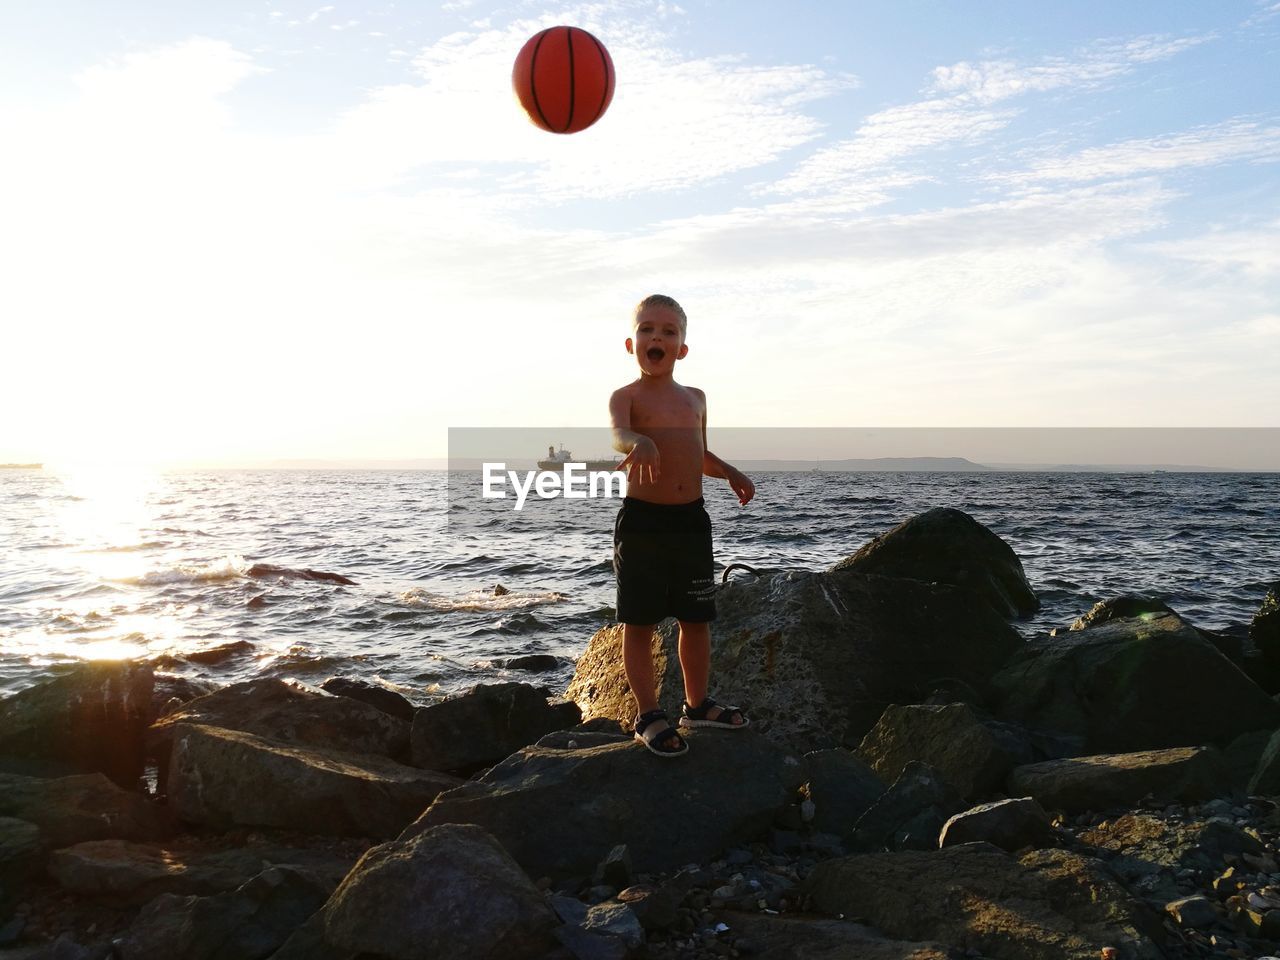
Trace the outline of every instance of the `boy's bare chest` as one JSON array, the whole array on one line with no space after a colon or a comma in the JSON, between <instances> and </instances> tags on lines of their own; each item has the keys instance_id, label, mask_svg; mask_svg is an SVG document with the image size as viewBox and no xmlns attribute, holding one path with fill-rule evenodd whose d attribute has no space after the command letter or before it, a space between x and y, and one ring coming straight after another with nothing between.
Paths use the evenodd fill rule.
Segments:
<instances>
[{"instance_id":1,"label":"boy's bare chest","mask_svg":"<svg viewBox=\"0 0 1280 960\"><path fill-rule=\"evenodd\" d=\"M700 427L702 420L702 405L696 396L671 396L656 398L634 398L632 404L632 422L634 426L659 428Z\"/></svg>"}]
</instances>

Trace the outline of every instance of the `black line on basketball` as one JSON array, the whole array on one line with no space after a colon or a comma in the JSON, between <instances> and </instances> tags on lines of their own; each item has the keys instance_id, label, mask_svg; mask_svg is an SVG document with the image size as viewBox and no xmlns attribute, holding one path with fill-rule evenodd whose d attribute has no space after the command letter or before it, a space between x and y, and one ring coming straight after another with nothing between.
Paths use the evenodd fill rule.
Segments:
<instances>
[{"instance_id":1,"label":"black line on basketball","mask_svg":"<svg viewBox=\"0 0 1280 960\"><path fill-rule=\"evenodd\" d=\"M535 107L545 129L551 129L551 125L541 107L538 96L536 77L536 62L540 48L546 37L545 31L538 39L531 57L529 69L529 85L533 98Z\"/></svg>"},{"instance_id":2,"label":"black line on basketball","mask_svg":"<svg viewBox=\"0 0 1280 960\"><path fill-rule=\"evenodd\" d=\"M587 126L594 124L604 112L612 83L612 70L608 55L599 40L591 34L587 34L593 42L600 54L605 76L605 81L600 105L593 119Z\"/></svg>"},{"instance_id":3,"label":"black line on basketball","mask_svg":"<svg viewBox=\"0 0 1280 960\"><path fill-rule=\"evenodd\" d=\"M575 105L575 95L576 91L574 61L573 40L574 27L566 27L566 34L568 49L569 85L569 105L568 118L563 132L568 132L572 125L573 116Z\"/></svg>"}]
</instances>

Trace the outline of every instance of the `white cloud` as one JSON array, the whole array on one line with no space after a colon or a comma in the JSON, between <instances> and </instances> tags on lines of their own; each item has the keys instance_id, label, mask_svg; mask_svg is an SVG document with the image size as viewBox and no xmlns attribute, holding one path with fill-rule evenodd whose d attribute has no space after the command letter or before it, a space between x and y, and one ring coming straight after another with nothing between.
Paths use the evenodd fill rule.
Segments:
<instances>
[{"instance_id":1,"label":"white cloud","mask_svg":"<svg viewBox=\"0 0 1280 960\"><path fill-rule=\"evenodd\" d=\"M1160 137L1134 139L1099 147L1088 148L1065 156L1036 158L1026 169L1012 173L993 175L992 179L1021 183L1056 181L1081 181L1185 170L1231 162L1275 162L1280 160L1280 126L1267 126L1256 121L1236 119L1211 126Z\"/></svg>"}]
</instances>

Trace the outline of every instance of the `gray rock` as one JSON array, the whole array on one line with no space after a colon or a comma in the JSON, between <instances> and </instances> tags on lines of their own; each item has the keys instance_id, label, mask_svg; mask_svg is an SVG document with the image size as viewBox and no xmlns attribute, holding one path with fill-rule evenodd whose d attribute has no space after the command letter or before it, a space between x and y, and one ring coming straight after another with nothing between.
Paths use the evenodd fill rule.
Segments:
<instances>
[{"instance_id":1,"label":"gray rock","mask_svg":"<svg viewBox=\"0 0 1280 960\"><path fill-rule=\"evenodd\" d=\"M1180 926L1201 929L1208 927L1218 921L1218 914L1213 902L1201 895L1196 895L1179 899L1166 904L1165 909L1175 920Z\"/></svg>"},{"instance_id":2,"label":"gray rock","mask_svg":"<svg viewBox=\"0 0 1280 960\"><path fill-rule=\"evenodd\" d=\"M857 753L884 781L896 780L909 761L917 760L930 765L965 798L972 799L990 794L1002 787L1008 774L1014 767L1037 759L1026 734L1015 727L994 721L982 721L967 704L890 706L860 744Z\"/></svg>"},{"instance_id":3,"label":"gray rock","mask_svg":"<svg viewBox=\"0 0 1280 960\"><path fill-rule=\"evenodd\" d=\"M1084 749L1091 753L1122 752L1225 741L1247 731L1280 726L1280 706L1188 624L1175 615L1166 614L1145 618L1111 620L1083 630L1030 641L992 680L997 692L994 710L1002 717L1032 727L1084 738Z\"/></svg>"},{"instance_id":4,"label":"gray rock","mask_svg":"<svg viewBox=\"0 0 1280 960\"><path fill-rule=\"evenodd\" d=\"M617 889L628 887L631 883L632 877L632 866L629 851L625 844L620 844L612 848L596 868L593 878L595 883L611 885Z\"/></svg>"},{"instance_id":5,"label":"gray rock","mask_svg":"<svg viewBox=\"0 0 1280 960\"><path fill-rule=\"evenodd\" d=\"M0 816L0 875L5 874L15 864L23 863L36 855L42 847L40 829L28 821L15 818Z\"/></svg>"},{"instance_id":6,"label":"gray rock","mask_svg":"<svg viewBox=\"0 0 1280 960\"><path fill-rule=\"evenodd\" d=\"M215 692L219 686L213 682L194 679L174 674L156 672L154 676L154 681L149 718L151 722L177 709L194 699Z\"/></svg>"},{"instance_id":7,"label":"gray rock","mask_svg":"<svg viewBox=\"0 0 1280 960\"><path fill-rule=\"evenodd\" d=\"M70 672L0 700L0 756L62 761L80 772L103 772L118 785L134 789L144 772L144 736L150 717L154 677L151 665L126 661L100 661L81 664Z\"/></svg>"},{"instance_id":8,"label":"gray rock","mask_svg":"<svg viewBox=\"0 0 1280 960\"><path fill-rule=\"evenodd\" d=\"M332 945L324 938L324 910L318 910L292 933L276 953L271 955L271 960L360 960L355 953Z\"/></svg>"},{"instance_id":9,"label":"gray rock","mask_svg":"<svg viewBox=\"0 0 1280 960\"><path fill-rule=\"evenodd\" d=\"M1162 960L1158 941L1164 936L1157 920L1109 876L1103 864L1064 850L1037 850L1017 859L991 845L976 842L929 852L909 851L848 856L819 863L803 886L817 911L861 917L890 937L958 944L994 960L1097 960L1103 947L1116 946L1126 960Z\"/></svg>"},{"instance_id":10,"label":"gray rock","mask_svg":"<svg viewBox=\"0 0 1280 960\"><path fill-rule=\"evenodd\" d=\"M545 654L531 654L500 660L499 665L507 669L518 670L529 672L547 672L557 669L560 665L559 659L553 655Z\"/></svg>"},{"instance_id":11,"label":"gray rock","mask_svg":"<svg viewBox=\"0 0 1280 960\"><path fill-rule=\"evenodd\" d=\"M324 902L330 887L306 871L290 867L270 867L235 890L206 897L165 894L154 899L142 909L119 944L119 954L125 960L251 960L270 957Z\"/></svg>"},{"instance_id":12,"label":"gray rock","mask_svg":"<svg viewBox=\"0 0 1280 960\"><path fill-rule=\"evenodd\" d=\"M854 824L885 793L886 785L868 765L848 750L834 748L806 754L804 758L808 771L809 798L814 805L814 815L811 824L814 830L842 836L851 834Z\"/></svg>"},{"instance_id":13,"label":"gray rock","mask_svg":"<svg viewBox=\"0 0 1280 960\"><path fill-rule=\"evenodd\" d=\"M548 902L560 920L566 924L581 926L586 919L588 911L588 905L574 897L553 894L548 897Z\"/></svg>"},{"instance_id":14,"label":"gray rock","mask_svg":"<svg viewBox=\"0 0 1280 960\"><path fill-rule=\"evenodd\" d=\"M893 784L858 820L848 841L853 847L863 850L929 850L937 848L940 832L948 819L965 808L963 798L928 765L912 760Z\"/></svg>"},{"instance_id":15,"label":"gray rock","mask_svg":"<svg viewBox=\"0 0 1280 960\"><path fill-rule=\"evenodd\" d=\"M1242 734L1230 742L1223 750L1224 758L1230 770L1232 789L1241 794L1249 793L1248 787L1259 767L1259 763L1273 735L1272 730L1260 730Z\"/></svg>"},{"instance_id":16,"label":"gray rock","mask_svg":"<svg viewBox=\"0 0 1280 960\"><path fill-rule=\"evenodd\" d=\"M1040 604L1026 577L1021 563L1011 547L971 516L953 508L935 508L911 518L865 545L854 555L839 562L834 569L845 569L861 573L949 584L979 596L1003 616L1010 617L1032 614L1039 609Z\"/></svg>"},{"instance_id":17,"label":"gray rock","mask_svg":"<svg viewBox=\"0 0 1280 960\"><path fill-rule=\"evenodd\" d=\"M944 847L973 842L987 842L1012 853L1027 847L1041 848L1055 845L1057 837L1048 816L1041 806L1033 798L1017 798L979 805L950 818L942 828L938 846Z\"/></svg>"},{"instance_id":18,"label":"gray rock","mask_svg":"<svg viewBox=\"0 0 1280 960\"><path fill-rule=\"evenodd\" d=\"M631 949L639 948L646 940L644 930L637 916L627 903L618 902L596 904L590 908L582 925L584 929L594 933L607 934L618 937Z\"/></svg>"},{"instance_id":19,"label":"gray rock","mask_svg":"<svg viewBox=\"0 0 1280 960\"><path fill-rule=\"evenodd\" d=\"M153 756L167 763L172 746L174 730L181 725L199 724L248 733L282 743L398 758L406 758L409 739L409 725L368 704L343 696L336 696L299 683L273 678L261 678L231 685L194 700L155 723L148 734L148 744ZM168 772L162 764L162 783Z\"/></svg>"},{"instance_id":20,"label":"gray rock","mask_svg":"<svg viewBox=\"0 0 1280 960\"><path fill-rule=\"evenodd\" d=\"M1069 627L1069 631L1078 631L1115 620L1140 618L1145 619L1168 614L1177 615L1160 597L1126 594L1098 602L1085 614L1073 622Z\"/></svg>"},{"instance_id":21,"label":"gray rock","mask_svg":"<svg viewBox=\"0 0 1280 960\"><path fill-rule=\"evenodd\" d=\"M324 907L326 941L342 949L400 960L429 960L449 956L499 960L539 957L554 943L551 932L558 922L542 895L495 839L478 826L445 824L408 839L385 843L368 851Z\"/></svg>"},{"instance_id":22,"label":"gray rock","mask_svg":"<svg viewBox=\"0 0 1280 960\"><path fill-rule=\"evenodd\" d=\"M1216 796L1228 787L1229 773L1221 753L1212 747L1184 747L1055 760L1017 767L1009 776L1009 791L1014 794L1033 797L1047 809L1077 812L1135 805L1149 795L1162 802L1205 800Z\"/></svg>"},{"instance_id":23,"label":"gray rock","mask_svg":"<svg viewBox=\"0 0 1280 960\"><path fill-rule=\"evenodd\" d=\"M0 815L28 821L38 827L45 842L51 847L65 846L83 841L115 837L132 840L160 839L172 832L169 820L150 799L139 793L123 790L102 774L96 773L49 779L0 774Z\"/></svg>"},{"instance_id":24,"label":"gray rock","mask_svg":"<svg viewBox=\"0 0 1280 960\"><path fill-rule=\"evenodd\" d=\"M226 826L232 824L270 826L322 834L376 837L393 837L429 805L437 794L460 783L455 777L400 764L384 757L285 744L235 730L184 724L175 728L168 789L171 809L185 822Z\"/></svg>"},{"instance_id":25,"label":"gray rock","mask_svg":"<svg viewBox=\"0 0 1280 960\"><path fill-rule=\"evenodd\" d=\"M542 688L521 683L479 684L467 693L418 710L414 717L411 735L413 764L424 768L468 774L496 763L552 731L575 726L582 720L578 707L571 703L550 704Z\"/></svg>"},{"instance_id":26,"label":"gray rock","mask_svg":"<svg viewBox=\"0 0 1280 960\"><path fill-rule=\"evenodd\" d=\"M793 752L857 745L890 703L913 703L928 695L940 678L954 677L979 687L1024 644L1014 629L983 600L956 587L842 571L821 573L781 572L720 586L717 595L715 684L723 699L746 707L756 728ZM582 705L585 716L631 722L635 705L621 663L622 625L598 630L580 659L566 696ZM655 666L660 702L676 704L684 695L677 653L677 623L667 619L655 630Z\"/></svg>"},{"instance_id":27,"label":"gray rock","mask_svg":"<svg viewBox=\"0 0 1280 960\"><path fill-rule=\"evenodd\" d=\"M384 685L354 678L338 677L334 676L327 679L320 684L320 689L337 696L342 696L365 703L407 724L411 724L415 710L415 705L402 695Z\"/></svg>"},{"instance_id":28,"label":"gray rock","mask_svg":"<svg viewBox=\"0 0 1280 960\"><path fill-rule=\"evenodd\" d=\"M618 843L627 844L636 872L656 872L711 858L726 848L753 839L767 831L777 810L789 801L804 778L801 763L750 729L736 732L698 731L689 735L690 753L675 760L660 760L633 742L573 750L526 747L479 778L443 795L402 835L403 840L441 823L475 823L490 831L532 877L589 877L599 862ZM654 811L678 810L680 814L655 820Z\"/></svg>"}]
</instances>

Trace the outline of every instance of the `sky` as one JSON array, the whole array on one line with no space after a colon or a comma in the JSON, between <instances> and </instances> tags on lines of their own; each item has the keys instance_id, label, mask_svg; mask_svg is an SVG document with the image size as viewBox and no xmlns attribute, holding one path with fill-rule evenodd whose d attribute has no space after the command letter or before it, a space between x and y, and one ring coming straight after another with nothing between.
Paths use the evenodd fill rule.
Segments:
<instances>
[{"instance_id":1,"label":"sky","mask_svg":"<svg viewBox=\"0 0 1280 960\"><path fill-rule=\"evenodd\" d=\"M653 291L675 296L689 313L688 352L676 379L705 389L714 427L1276 427L1280 422L1280 2L808 2L614 0L573 6L538 2L342 3L51 0L0 5L0 462L113 459L228 464L299 458L375 460L444 456L449 428L602 425L610 392L637 375L623 345L634 303ZM511 94L511 62L529 35L557 23L587 28L611 51L618 83L609 112L589 131L562 137L533 128Z\"/></svg>"}]
</instances>

